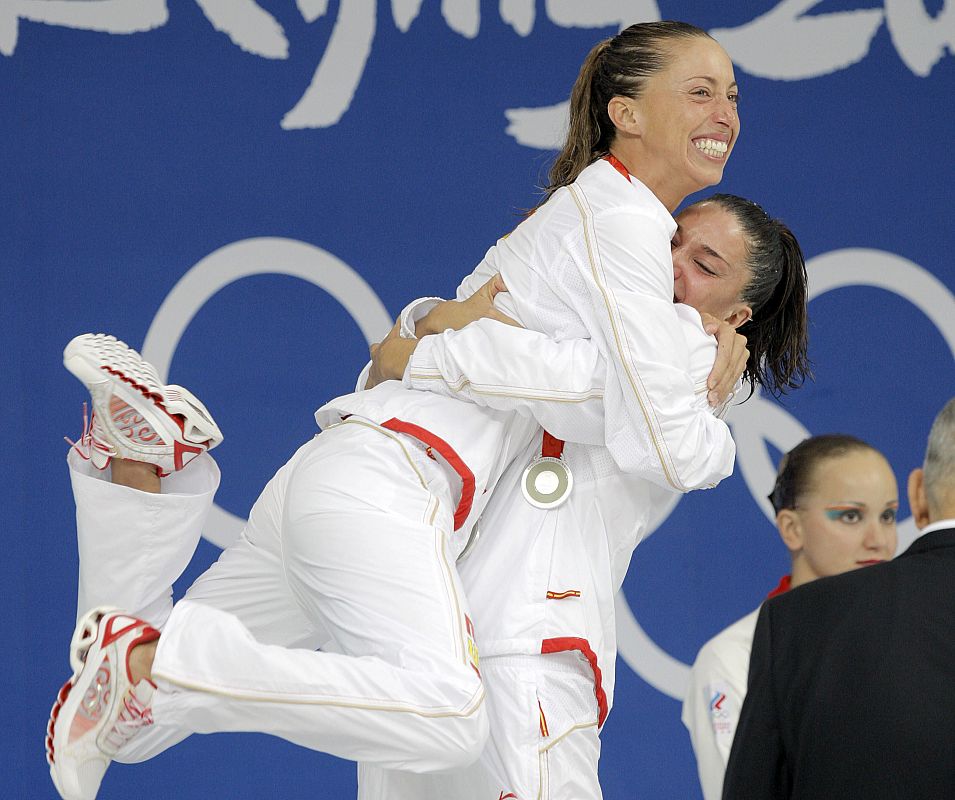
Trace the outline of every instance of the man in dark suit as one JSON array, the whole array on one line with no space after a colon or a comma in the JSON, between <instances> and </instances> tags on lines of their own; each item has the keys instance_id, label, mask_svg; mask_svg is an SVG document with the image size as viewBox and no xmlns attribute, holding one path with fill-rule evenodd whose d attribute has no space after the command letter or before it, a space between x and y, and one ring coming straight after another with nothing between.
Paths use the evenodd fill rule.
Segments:
<instances>
[{"instance_id":1,"label":"man in dark suit","mask_svg":"<svg viewBox=\"0 0 955 800\"><path fill-rule=\"evenodd\" d=\"M955 798L955 398L942 409L931 430L924 466L909 477L908 492L913 518L922 532L908 550L893 561L811 583L764 603L758 619L750 664L749 687L729 760L723 791L724 800L787 798L805 800L942 800Z\"/></svg>"}]
</instances>

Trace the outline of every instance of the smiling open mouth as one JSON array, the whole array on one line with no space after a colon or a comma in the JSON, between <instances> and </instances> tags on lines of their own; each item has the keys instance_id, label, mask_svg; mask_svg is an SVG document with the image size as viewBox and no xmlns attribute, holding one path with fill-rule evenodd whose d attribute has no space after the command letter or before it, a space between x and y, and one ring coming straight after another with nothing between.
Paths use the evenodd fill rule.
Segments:
<instances>
[{"instance_id":1,"label":"smiling open mouth","mask_svg":"<svg viewBox=\"0 0 955 800\"><path fill-rule=\"evenodd\" d=\"M694 146L704 154L716 158L724 158L729 146L726 142L705 138L703 139L693 140Z\"/></svg>"}]
</instances>

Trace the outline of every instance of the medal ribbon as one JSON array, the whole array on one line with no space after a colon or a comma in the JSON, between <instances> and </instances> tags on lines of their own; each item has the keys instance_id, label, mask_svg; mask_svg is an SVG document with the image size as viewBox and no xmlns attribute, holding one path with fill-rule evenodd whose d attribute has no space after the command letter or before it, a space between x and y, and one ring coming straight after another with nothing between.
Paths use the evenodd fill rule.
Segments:
<instances>
[{"instance_id":1,"label":"medal ribbon","mask_svg":"<svg viewBox=\"0 0 955 800\"><path fill-rule=\"evenodd\" d=\"M541 451L542 457L560 458L562 454L565 443L564 441L553 436L544 430Z\"/></svg>"}]
</instances>

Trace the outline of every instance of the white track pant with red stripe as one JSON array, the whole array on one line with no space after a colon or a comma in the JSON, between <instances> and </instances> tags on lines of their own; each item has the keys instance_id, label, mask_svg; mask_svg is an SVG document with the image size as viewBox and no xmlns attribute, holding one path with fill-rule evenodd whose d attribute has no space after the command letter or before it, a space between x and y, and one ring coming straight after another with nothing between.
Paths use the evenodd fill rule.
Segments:
<instances>
[{"instance_id":1,"label":"white track pant with red stripe","mask_svg":"<svg viewBox=\"0 0 955 800\"><path fill-rule=\"evenodd\" d=\"M474 654L468 613L448 543L454 506L447 474L410 439L353 418L306 443L268 484L253 508L243 534L193 586L167 619L169 570L196 546L195 509L185 513L167 543L154 537L145 544L135 538L153 523L145 518L129 526L141 503L164 503L86 476L74 475L81 557L81 600L114 603L128 599L163 628L152 672L159 688L153 703L154 725L137 734L120 754L124 762L149 758L192 732L255 731L270 733L311 748L391 769L426 771L462 767L478 757L488 734L483 685L472 662ZM148 560L165 563L153 585L137 590L133 586L149 569ZM90 507L91 495L100 503L116 499L107 514ZM216 480L206 473L206 492ZM171 496L169 507L187 501ZM187 502L202 506L199 495Z\"/></svg>"}]
</instances>

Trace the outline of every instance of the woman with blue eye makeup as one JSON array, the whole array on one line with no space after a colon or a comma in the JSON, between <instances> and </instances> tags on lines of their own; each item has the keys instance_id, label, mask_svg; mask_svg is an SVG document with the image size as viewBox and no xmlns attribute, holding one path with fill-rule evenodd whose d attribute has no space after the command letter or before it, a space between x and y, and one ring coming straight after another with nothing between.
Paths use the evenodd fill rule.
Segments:
<instances>
[{"instance_id":1,"label":"woman with blue eye makeup","mask_svg":"<svg viewBox=\"0 0 955 800\"><path fill-rule=\"evenodd\" d=\"M782 460L770 501L774 508L779 536L791 553L791 574L784 576L769 598L813 580L889 560L897 545L896 519L899 491L891 468L882 453L855 437L835 434L812 437L795 446ZM758 608L717 635L703 646L694 663L681 717L690 734L705 800L717 800L721 797L724 774L747 685L749 662Z\"/></svg>"}]
</instances>

